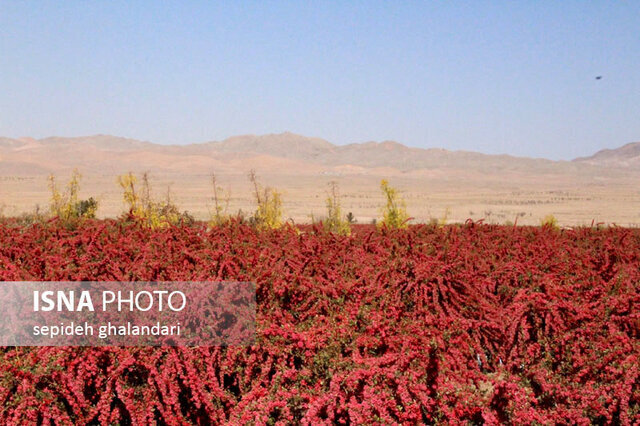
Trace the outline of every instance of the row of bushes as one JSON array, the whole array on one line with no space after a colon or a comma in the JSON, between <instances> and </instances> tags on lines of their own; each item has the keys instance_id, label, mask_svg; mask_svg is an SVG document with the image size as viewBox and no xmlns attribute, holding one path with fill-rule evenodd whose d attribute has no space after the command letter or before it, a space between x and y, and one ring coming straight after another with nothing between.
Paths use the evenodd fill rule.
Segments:
<instances>
[{"instance_id":1,"label":"row of bushes","mask_svg":"<svg viewBox=\"0 0 640 426\"><path fill-rule=\"evenodd\" d=\"M188 212L180 210L172 200L169 191L164 201L153 197L148 174L144 173L139 179L133 172L118 177L118 183L122 190L124 203L127 207L120 219L138 221L152 228L161 228L176 224L193 222L193 218ZM229 193L219 186L215 174L212 175L213 197L213 210L210 214L210 226L221 225L235 218L247 221L259 229L276 229L285 224L282 205L282 194L275 189L263 186L253 170L247 175L253 187L253 196L256 203L256 210L247 218L242 211L233 214L229 212ZM79 199L80 173L75 169L65 188L61 189L53 175L49 176L49 187L51 194L49 210L42 213L38 210L23 217L25 222L34 222L57 218L66 223L73 224L84 219L95 218L98 208L98 201L92 197L87 199ZM326 200L326 216L320 221L326 230L343 235L348 235L351 231L351 224L355 223L354 215L349 211L346 215L342 209L338 183L330 182ZM391 228L405 228L411 219L407 213L405 203L397 191L386 180L382 180L380 187L385 199L381 220L375 222L380 226Z\"/></svg>"}]
</instances>

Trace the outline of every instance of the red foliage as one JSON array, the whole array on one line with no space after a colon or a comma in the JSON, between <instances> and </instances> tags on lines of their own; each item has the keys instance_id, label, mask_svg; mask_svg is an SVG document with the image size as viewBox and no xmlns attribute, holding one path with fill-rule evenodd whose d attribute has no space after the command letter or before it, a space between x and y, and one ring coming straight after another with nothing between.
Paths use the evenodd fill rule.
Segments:
<instances>
[{"instance_id":1,"label":"red foliage","mask_svg":"<svg viewBox=\"0 0 640 426\"><path fill-rule=\"evenodd\" d=\"M258 318L257 344L253 347L153 348L0 348L0 421L7 423L54 420L59 423L146 423L156 421L172 424L221 422L266 424L399 423L584 423L629 424L640 420L640 231L622 228L561 230L472 224L444 227L412 226L407 230L378 230L369 226L356 226L351 236L336 236L311 227L260 232L238 223L210 230L198 225L152 230L113 221L94 221L71 231L55 223L24 228L0 224L0 280L90 280L105 281L236 280L257 282Z\"/></svg>"}]
</instances>

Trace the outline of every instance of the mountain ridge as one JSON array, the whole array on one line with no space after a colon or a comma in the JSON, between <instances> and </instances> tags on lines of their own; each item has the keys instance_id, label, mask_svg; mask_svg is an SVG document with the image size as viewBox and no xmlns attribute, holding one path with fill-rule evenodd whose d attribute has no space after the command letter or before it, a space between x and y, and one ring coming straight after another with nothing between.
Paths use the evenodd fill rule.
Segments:
<instances>
[{"instance_id":1,"label":"mountain ridge","mask_svg":"<svg viewBox=\"0 0 640 426\"><path fill-rule=\"evenodd\" d=\"M589 164L609 166L628 167L635 167L640 168L640 142L630 142L618 148L610 149L603 149L588 157L578 157L572 161Z\"/></svg>"},{"instance_id":2,"label":"mountain ridge","mask_svg":"<svg viewBox=\"0 0 640 426\"><path fill-rule=\"evenodd\" d=\"M616 149L602 150L589 157L578 158L570 161L515 156L507 154L488 154L472 151L410 147L395 141L367 142L336 145L324 139L286 132L277 134L233 136L220 141L185 144L160 144L123 137L102 134L76 137L16 138L0 137L0 174L15 173L17 168L28 174L30 163L36 173L51 172L76 166L116 173L128 170L158 169L164 171L202 173L212 169L227 171L254 167L268 171L281 172L287 171L291 174L328 173L351 168L361 173L375 169L388 168L401 173L410 173L422 170L472 170L485 173L516 172L531 173L578 173L591 168L631 168L640 170L640 143L631 143Z\"/></svg>"}]
</instances>

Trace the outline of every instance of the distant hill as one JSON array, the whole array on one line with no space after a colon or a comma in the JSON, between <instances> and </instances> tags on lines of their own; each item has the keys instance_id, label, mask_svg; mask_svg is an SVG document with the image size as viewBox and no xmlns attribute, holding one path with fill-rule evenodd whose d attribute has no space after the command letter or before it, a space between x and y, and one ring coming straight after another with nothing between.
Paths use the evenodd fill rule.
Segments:
<instances>
[{"instance_id":1,"label":"distant hill","mask_svg":"<svg viewBox=\"0 0 640 426\"><path fill-rule=\"evenodd\" d=\"M619 167L640 169L640 142L633 142L635 143L630 143L616 149L604 149L589 157L583 157L572 160L575 162L588 164L605 167Z\"/></svg>"},{"instance_id":2,"label":"distant hill","mask_svg":"<svg viewBox=\"0 0 640 426\"><path fill-rule=\"evenodd\" d=\"M303 136L287 132L279 134L238 136L219 141L181 145L165 145L106 135L79 137L51 137L42 139L24 138L16 139L0 138L0 175L38 175L66 170L77 167L86 173L110 175L130 171L149 171L184 174L233 173L243 173L252 168L262 172L291 175L348 174L381 175L406 174L411 175L438 171L443 175L470 174L499 175L503 174L546 175L588 174L593 172L593 167L603 168L640 165L640 144L630 144L617 150L606 150L586 159L577 159L572 162L446 150L437 148L426 149L409 147L393 141L357 143L339 146L322 139Z\"/></svg>"}]
</instances>

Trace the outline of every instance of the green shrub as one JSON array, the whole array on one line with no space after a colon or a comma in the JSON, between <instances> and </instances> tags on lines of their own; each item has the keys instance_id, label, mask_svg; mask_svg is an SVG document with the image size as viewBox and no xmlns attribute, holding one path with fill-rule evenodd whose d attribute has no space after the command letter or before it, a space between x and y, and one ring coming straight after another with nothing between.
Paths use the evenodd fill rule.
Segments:
<instances>
[{"instance_id":1,"label":"green shrub","mask_svg":"<svg viewBox=\"0 0 640 426\"><path fill-rule=\"evenodd\" d=\"M347 221L349 224L353 224L357 223L357 220L355 218L355 217L352 212L348 212L346 216Z\"/></svg>"},{"instance_id":2,"label":"green shrub","mask_svg":"<svg viewBox=\"0 0 640 426\"><path fill-rule=\"evenodd\" d=\"M151 193L151 188L147 172L143 174L141 192L137 188L137 177L132 172L118 177L118 182L123 190L123 198L128 208L128 215L138 220L153 229L162 228L184 222L193 222L193 218L186 212L180 212L176 205L171 201L169 192L165 201L157 201L152 198Z\"/></svg>"},{"instance_id":3,"label":"green shrub","mask_svg":"<svg viewBox=\"0 0 640 426\"><path fill-rule=\"evenodd\" d=\"M78 200L79 184L82 175L76 170L74 170L64 192L60 191L56 182L54 175L50 175L48 178L51 195L49 214L65 222L80 218L95 218L98 207L98 202L92 197L86 200Z\"/></svg>"},{"instance_id":4,"label":"green shrub","mask_svg":"<svg viewBox=\"0 0 640 426\"><path fill-rule=\"evenodd\" d=\"M379 227L385 226L388 228L406 228L408 225L409 217L406 210L405 202L399 196L397 190L389 185L387 181L383 179L381 182L381 189L383 192L387 203L383 209L383 215L382 220L378 224Z\"/></svg>"},{"instance_id":5,"label":"green shrub","mask_svg":"<svg viewBox=\"0 0 640 426\"><path fill-rule=\"evenodd\" d=\"M79 201L75 204L74 209L74 214L78 217L95 218L96 213L98 206L98 202L92 196L88 199Z\"/></svg>"},{"instance_id":6,"label":"green shrub","mask_svg":"<svg viewBox=\"0 0 640 426\"><path fill-rule=\"evenodd\" d=\"M549 227L553 229L557 229L559 228L557 220L553 214L550 214L546 216L541 220L541 226L546 227L544 226Z\"/></svg>"},{"instance_id":7,"label":"green shrub","mask_svg":"<svg viewBox=\"0 0 640 426\"><path fill-rule=\"evenodd\" d=\"M271 188L262 188L258 181L255 171L252 170L249 174L249 179L254 187L254 194L257 204L257 208L253 216L250 221L259 229L275 229L280 228L283 224L282 204L281 193Z\"/></svg>"},{"instance_id":8,"label":"green shrub","mask_svg":"<svg viewBox=\"0 0 640 426\"><path fill-rule=\"evenodd\" d=\"M326 230L342 235L348 235L351 233L350 222L343 217L340 202L337 183L333 181L329 183L330 189L326 200L327 216L323 221L323 225Z\"/></svg>"}]
</instances>

